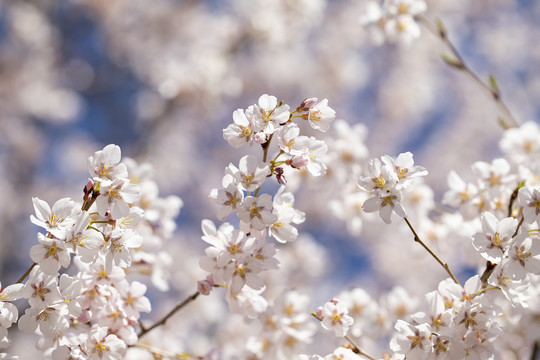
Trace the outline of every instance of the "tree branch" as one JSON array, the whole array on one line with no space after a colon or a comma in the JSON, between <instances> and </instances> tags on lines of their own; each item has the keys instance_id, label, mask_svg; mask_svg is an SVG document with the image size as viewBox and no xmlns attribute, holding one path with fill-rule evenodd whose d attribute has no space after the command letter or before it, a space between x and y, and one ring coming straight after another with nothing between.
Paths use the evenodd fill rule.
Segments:
<instances>
[{"instance_id":1,"label":"tree branch","mask_svg":"<svg viewBox=\"0 0 540 360\"><path fill-rule=\"evenodd\" d=\"M450 269L447 263L444 263L426 244L421 240L413 227L406 216L404 219L414 236L414 241L418 242L421 245L428 251L428 253L432 255L437 261L445 270L457 285L461 284L459 282Z\"/></svg>"},{"instance_id":2,"label":"tree branch","mask_svg":"<svg viewBox=\"0 0 540 360\"><path fill-rule=\"evenodd\" d=\"M197 290L196 292L181 302L179 303L168 313L160 320L151 326L147 328L142 327L141 325L141 331L138 335L139 338L151 331L155 328L159 326L164 325L167 320L184 307L195 300L200 294Z\"/></svg>"}]
</instances>

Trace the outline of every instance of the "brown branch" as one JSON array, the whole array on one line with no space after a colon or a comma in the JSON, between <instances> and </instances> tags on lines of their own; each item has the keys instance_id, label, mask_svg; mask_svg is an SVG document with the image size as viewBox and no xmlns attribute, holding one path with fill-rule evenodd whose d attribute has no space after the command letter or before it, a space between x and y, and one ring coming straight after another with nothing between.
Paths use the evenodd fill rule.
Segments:
<instances>
[{"instance_id":1,"label":"brown branch","mask_svg":"<svg viewBox=\"0 0 540 360\"><path fill-rule=\"evenodd\" d=\"M414 240L424 247L428 253L432 255L436 260L445 270L457 285L461 284L459 282L450 269L447 263L444 263L426 244L422 241L409 221L407 217L404 217L404 219L414 236Z\"/></svg>"},{"instance_id":2,"label":"brown branch","mask_svg":"<svg viewBox=\"0 0 540 360\"><path fill-rule=\"evenodd\" d=\"M377 360L376 358L368 354L364 351L347 335L345 335L344 338L350 343L353 348L353 352L354 352L371 360Z\"/></svg>"},{"instance_id":3,"label":"brown branch","mask_svg":"<svg viewBox=\"0 0 540 360\"><path fill-rule=\"evenodd\" d=\"M505 103L502 99L501 93L495 77L490 74L489 79L487 83L479 77L467 64L453 43L449 40L447 32L441 20L439 19L434 23L426 17L422 15L420 15L415 18L428 29L431 33L439 38L451 52L451 56L443 55L444 61L450 66L465 73L478 85L480 89L493 99L499 109L507 119L500 118L501 124L504 128L517 127L518 123Z\"/></svg>"},{"instance_id":4,"label":"brown branch","mask_svg":"<svg viewBox=\"0 0 540 360\"><path fill-rule=\"evenodd\" d=\"M138 336L139 338L151 331L155 328L159 326L164 325L167 320L184 307L195 300L200 294L197 290L196 292L181 302L179 303L160 320L151 326L145 329L142 325L141 327L141 331L139 335Z\"/></svg>"},{"instance_id":5,"label":"brown branch","mask_svg":"<svg viewBox=\"0 0 540 360\"><path fill-rule=\"evenodd\" d=\"M37 263L34 262L27 270L19 279L16 283L22 283L25 279L30 273L37 264Z\"/></svg>"}]
</instances>

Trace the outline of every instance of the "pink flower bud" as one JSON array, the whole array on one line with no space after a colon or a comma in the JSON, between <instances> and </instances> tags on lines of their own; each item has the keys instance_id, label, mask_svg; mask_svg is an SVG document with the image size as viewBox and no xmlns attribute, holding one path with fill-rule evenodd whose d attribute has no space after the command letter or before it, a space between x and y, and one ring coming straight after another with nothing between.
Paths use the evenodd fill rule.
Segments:
<instances>
[{"instance_id":1,"label":"pink flower bud","mask_svg":"<svg viewBox=\"0 0 540 360\"><path fill-rule=\"evenodd\" d=\"M319 306L316 311L316 317L320 320L322 320L324 316L323 315L323 307L321 306Z\"/></svg>"},{"instance_id":2,"label":"pink flower bud","mask_svg":"<svg viewBox=\"0 0 540 360\"><path fill-rule=\"evenodd\" d=\"M88 181L84 188L83 187L84 199L85 201L89 198L90 194L92 191L94 187L94 182L90 179L88 179Z\"/></svg>"},{"instance_id":3,"label":"pink flower bud","mask_svg":"<svg viewBox=\"0 0 540 360\"><path fill-rule=\"evenodd\" d=\"M79 316L77 320L78 320L79 323L83 323L84 324L90 322L92 319L92 312L89 310L84 310Z\"/></svg>"},{"instance_id":4,"label":"pink flower bud","mask_svg":"<svg viewBox=\"0 0 540 360\"><path fill-rule=\"evenodd\" d=\"M212 284L207 280L201 280L203 281L198 281L197 289L200 294L205 295L209 295L211 292L213 288Z\"/></svg>"},{"instance_id":5,"label":"pink flower bud","mask_svg":"<svg viewBox=\"0 0 540 360\"><path fill-rule=\"evenodd\" d=\"M275 168L276 178L279 184L284 185L286 185L286 180L283 174L284 171L283 168L277 167L279 168Z\"/></svg>"},{"instance_id":6,"label":"pink flower bud","mask_svg":"<svg viewBox=\"0 0 540 360\"><path fill-rule=\"evenodd\" d=\"M297 156L293 156L289 161L288 159L287 164L291 165L294 168L300 168L305 166L309 164L310 161L308 156L306 155L295 155Z\"/></svg>"},{"instance_id":7,"label":"pink flower bud","mask_svg":"<svg viewBox=\"0 0 540 360\"><path fill-rule=\"evenodd\" d=\"M316 105L318 100L317 98L308 98L304 99L298 108L299 110L304 111L309 111L312 107Z\"/></svg>"},{"instance_id":8,"label":"pink flower bud","mask_svg":"<svg viewBox=\"0 0 540 360\"><path fill-rule=\"evenodd\" d=\"M267 139L266 138L266 134L262 131L260 131L253 135L253 141L259 144L263 144L266 143Z\"/></svg>"}]
</instances>

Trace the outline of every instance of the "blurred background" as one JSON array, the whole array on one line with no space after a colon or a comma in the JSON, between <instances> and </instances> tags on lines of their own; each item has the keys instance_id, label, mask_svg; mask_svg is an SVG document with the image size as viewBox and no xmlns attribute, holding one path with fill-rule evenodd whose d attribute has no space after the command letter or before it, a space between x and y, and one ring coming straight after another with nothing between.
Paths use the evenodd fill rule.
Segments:
<instances>
[{"instance_id":1,"label":"blurred background","mask_svg":"<svg viewBox=\"0 0 540 360\"><path fill-rule=\"evenodd\" d=\"M111 142L120 145L124 155L153 165L161 196L178 195L185 203L177 220L178 230L168 246L182 259L172 271L172 288L180 292L189 291L204 274L198 270L198 258L204 253L199 221L208 218L216 222L214 207L206 199L211 188L219 186L226 164L237 161L246 151L261 156L258 148L233 149L222 139L222 129L232 122L232 111L256 103L261 94L271 94L296 108L305 97L328 98L339 119L356 128L359 136L351 145L359 147L362 161L385 154L396 156L401 152L413 151L416 162L429 170L425 183L433 188L435 201L439 203L446 188L446 176L452 168L467 179L472 161L488 161L500 155L497 144L503 130L497 123L498 108L468 77L444 64L440 57L446 50L440 40L422 28L422 36L409 47L386 44L376 47L359 21L365 5L359 0L233 0L229 1L175 0L0 0L0 279L3 285L15 282L31 263L27 251L35 244L38 228L30 223L29 215L33 213L31 197L38 197L52 203L65 196L80 201L87 178L87 157ZM505 101L519 122L540 120L540 3L533 0L428 0L428 18L442 18L450 37L472 69L486 80L489 74L496 74ZM304 269L314 277L325 276L317 296L327 300L345 287L389 288L399 282L412 291L430 288L443 277L421 283L405 269L401 278L394 277L397 253L376 251L380 230L365 226L361 233L346 225L346 216L328 207L329 194L314 183L297 195L297 207L307 213L307 222L299 227L311 249ZM398 239L412 246L412 238ZM465 264L459 276L470 271Z\"/></svg>"}]
</instances>

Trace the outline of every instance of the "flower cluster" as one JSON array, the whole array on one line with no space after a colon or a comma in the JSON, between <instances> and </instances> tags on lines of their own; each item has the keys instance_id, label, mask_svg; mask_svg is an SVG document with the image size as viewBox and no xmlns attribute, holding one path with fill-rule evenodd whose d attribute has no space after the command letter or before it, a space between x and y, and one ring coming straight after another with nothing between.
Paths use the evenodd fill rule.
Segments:
<instances>
[{"instance_id":1,"label":"flower cluster","mask_svg":"<svg viewBox=\"0 0 540 360\"><path fill-rule=\"evenodd\" d=\"M433 202L424 202L418 195L414 201L424 210L413 213L423 224L431 227L432 235L424 230L419 233L446 239L452 234L468 234L469 249L456 240L454 245L477 253L476 260L466 260L480 269L478 275L472 276L462 286L439 258L423 244L452 277L439 283L437 290L426 293L426 303L421 306L401 289L398 302L391 300L396 306L388 306L390 302L383 300L377 303L362 289L356 289L339 295L353 319L348 335L364 346L370 346L387 336L392 337L389 345L393 359L486 359L509 350L527 356L531 344L538 340L537 335L527 335L522 338L518 334L525 328L534 333L537 328L534 319L540 310L538 300L540 272L540 241L538 228L540 219L540 193L537 174L540 167L537 156L540 148L538 138L533 134L540 134L540 126L528 122L520 127L507 130L499 144L505 156L489 162L478 161L471 168L476 181L467 183L452 171L448 177L449 190L444 194L443 203L456 209L456 214L445 213L431 217L427 214L435 208ZM393 211L406 218L401 202L404 196L411 197L409 190L403 191L411 178L427 174L424 168L414 166L411 153L405 153L394 159L386 156L381 159L372 159L369 164L370 176L361 177L359 181L360 188L375 196L364 201L363 211L377 210L387 223ZM325 359L356 358L345 353L339 347L334 354L328 355ZM503 332L514 335L521 340L515 343L500 336ZM407 220L416 241L421 242L418 234ZM395 324L395 333L391 334L391 324ZM341 330L338 322L334 322L334 328ZM435 226L443 231L437 235ZM447 249L445 256L452 255ZM323 359L315 354L314 359Z\"/></svg>"},{"instance_id":2,"label":"flower cluster","mask_svg":"<svg viewBox=\"0 0 540 360\"><path fill-rule=\"evenodd\" d=\"M300 129L293 119L306 120L315 130L326 131L336 114L327 104L327 99L319 102L314 98L304 100L296 110L290 112L290 106L277 101L276 97L264 94L260 97L258 103L251 106L246 110L238 109L233 114L233 123L223 130L223 137L234 147L256 143L261 145L264 153L262 162L250 154L241 158L237 167L231 163L226 169L221 189L213 189L208 198L218 206L217 216L222 222L234 212L239 220L239 229L227 222L217 228L211 220L204 220L202 226L204 234L203 240L211 245L206 251L206 256L200 262L201 267L210 273L206 280L199 282L199 291L208 295L212 286L226 285L228 289L227 298L230 307L251 316L255 316L266 308L267 304L260 295L264 288L264 282L260 274L265 270L277 268L278 262L274 257L276 250L275 245L265 241L268 234L282 244L297 239L298 232L294 225L304 222L304 214L293 207L295 198L292 193L285 190L284 167L295 169L304 168L314 176L324 175L326 167L322 159L327 150L326 144L317 138L300 135ZM269 193L258 194L266 180L274 175L281 186L273 198ZM268 150L272 139L276 139L280 150L271 160L267 160ZM246 306L246 301L252 305Z\"/></svg>"},{"instance_id":3,"label":"flower cluster","mask_svg":"<svg viewBox=\"0 0 540 360\"><path fill-rule=\"evenodd\" d=\"M382 44L386 39L392 42L397 42L404 45L410 45L413 41L419 37L421 32L420 27L416 21L415 17L425 12L427 7L424 0L387 0L383 2L374 0L370 0L365 3L364 14L360 17L360 21L368 30L373 40L377 44Z\"/></svg>"},{"instance_id":4,"label":"flower cluster","mask_svg":"<svg viewBox=\"0 0 540 360\"><path fill-rule=\"evenodd\" d=\"M423 359L428 358L443 359L485 358L493 353L493 342L502 331L495 317L502 314L498 308L492 305L493 298L482 289L482 283L480 276L476 275L468 280L463 287L454 283L449 279L440 283L438 289L425 295L429 305L429 311L411 314L412 321L397 320L395 327L396 332L390 343L390 348L395 352L394 359Z\"/></svg>"},{"instance_id":5,"label":"flower cluster","mask_svg":"<svg viewBox=\"0 0 540 360\"><path fill-rule=\"evenodd\" d=\"M427 170L420 166L415 166L412 153L409 152L401 154L395 159L387 155L381 157L382 161L376 158L369 161L369 176L363 176L357 181L360 188L374 196L366 200L363 205L363 210L367 212L379 211L380 217L387 223L391 223L391 216L393 212L404 218L407 217L405 210L401 203L401 193L411 182L414 178L427 175Z\"/></svg>"},{"instance_id":6,"label":"flower cluster","mask_svg":"<svg viewBox=\"0 0 540 360\"><path fill-rule=\"evenodd\" d=\"M153 267L156 247L151 252L143 246L143 233L147 239L158 238L165 240L174 227L171 215L177 214L181 201L177 198L159 199L156 192L145 194L145 202L141 201L141 188L152 183L148 171L146 178L138 178L134 181L134 176L147 166L138 166L134 161L127 159L132 173L128 174L128 166L121 162L121 149L115 145L108 145L88 159L88 170L93 177L84 188L84 195L82 204L67 198L60 199L51 206L46 202L37 198L33 199L35 214L31 216L31 222L45 229L45 234L38 233L38 244L31 248L30 257L34 261L26 283L8 286L1 292L2 318L1 327L2 347L6 347L10 342L5 336L6 328L17 321L17 310L10 302L19 298L27 298L30 305L18 321L19 329L28 334L35 333L40 334L40 350L51 355L53 359L122 359L128 345L136 344L138 338L136 331L139 325L140 312L150 312L151 306L146 294L146 286L140 282L127 280L126 271L140 259L146 259L147 275L160 270ZM159 219L145 218L145 209L150 213L157 210ZM72 263L77 270L73 276L65 272ZM164 280L160 276L153 277L155 283L162 284Z\"/></svg>"}]
</instances>

